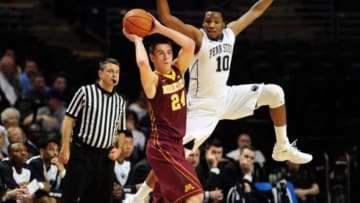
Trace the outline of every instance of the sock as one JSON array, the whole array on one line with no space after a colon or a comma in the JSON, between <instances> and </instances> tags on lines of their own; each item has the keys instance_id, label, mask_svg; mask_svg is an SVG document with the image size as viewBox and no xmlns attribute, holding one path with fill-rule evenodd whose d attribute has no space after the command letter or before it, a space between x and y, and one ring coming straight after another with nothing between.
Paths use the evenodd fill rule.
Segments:
<instances>
[{"instance_id":1,"label":"sock","mask_svg":"<svg viewBox=\"0 0 360 203\"><path fill-rule=\"evenodd\" d=\"M153 189L149 187L146 183L147 182L143 182L139 189L136 193L135 198L138 199L145 199Z\"/></svg>"},{"instance_id":2,"label":"sock","mask_svg":"<svg viewBox=\"0 0 360 203\"><path fill-rule=\"evenodd\" d=\"M286 133L287 126L285 125L283 126L278 126L280 127L274 126L276 138L276 143L279 144L283 145L284 144L289 144L289 141L287 135L287 131Z\"/></svg>"}]
</instances>

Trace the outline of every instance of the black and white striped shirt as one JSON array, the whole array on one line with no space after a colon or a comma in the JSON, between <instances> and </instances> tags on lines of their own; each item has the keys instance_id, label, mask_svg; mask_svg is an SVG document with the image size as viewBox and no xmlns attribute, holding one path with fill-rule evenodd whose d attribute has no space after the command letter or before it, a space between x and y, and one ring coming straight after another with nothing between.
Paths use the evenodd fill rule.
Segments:
<instances>
[{"instance_id":1,"label":"black and white striped shirt","mask_svg":"<svg viewBox=\"0 0 360 203\"><path fill-rule=\"evenodd\" d=\"M126 129L125 122L126 102L121 96L114 91L110 93L103 89L97 84L93 84L80 87L75 94L70 103L66 112L67 115L76 119L75 125L72 132L73 140L76 139L82 143L92 147L104 149L110 148L114 140L114 136L116 136L118 132Z\"/></svg>"}]
</instances>

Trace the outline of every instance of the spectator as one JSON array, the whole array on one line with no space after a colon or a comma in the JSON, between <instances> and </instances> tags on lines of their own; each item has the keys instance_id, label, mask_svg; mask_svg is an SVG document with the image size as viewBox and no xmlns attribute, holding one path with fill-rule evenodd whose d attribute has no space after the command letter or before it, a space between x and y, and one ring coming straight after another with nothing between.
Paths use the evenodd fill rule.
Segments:
<instances>
[{"instance_id":1,"label":"spectator","mask_svg":"<svg viewBox=\"0 0 360 203\"><path fill-rule=\"evenodd\" d=\"M211 183L213 178L219 175L215 173L211 170L211 168L209 172L204 172L203 169L200 164L201 156L200 148L196 150L196 151L190 154L187 158L187 159L194 167L201 183L204 188L204 203L219 202L223 201L223 196L222 189L216 187L213 189L207 189L209 184ZM205 174L208 174L208 177L205 177Z\"/></svg>"},{"instance_id":2,"label":"spectator","mask_svg":"<svg viewBox=\"0 0 360 203\"><path fill-rule=\"evenodd\" d=\"M125 138L123 146L120 157L115 161L114 174L114 189L113 193L114 199L114 203L122 203L122 201L125 197L126 194L131 193L135 193L136 189L136 187L134 183L133 168L133 164L128 158L132 155L134 147L134 140L131 131L126 130L128 131L125 131Z\"/></svg>"},{"instance_id":3,"label":"spectator","mask_svg":"<svg viewBox=\"0 0 360 203\"><path fill-rule=\"evenodd\" d=\"M23 96L27 95L30 90L32 90L32 84L31 79L32 75L38 72L39 70L37 61L33 58L28 58L26 59L25 60L23 70L21 74L20 75L20 83L22 90L22 94Z\"/></svg>"},{"instance_id":4,"label":"spectator","mask_svg":"<svg viewBox=\"0 0 360 203\"><path fill-rule=\"evenodd\" d=\"M131 131L131 132L133 136L134 147L133 152L131 155L131 158L133 162L136 162L145 157L145 149L146 139L145 134L141 131L137 129L137 125L138 121L137 115L134 111L130 110L126 112L126 128Z\"/></svg>"},{"instance_id":5,"label":"spectator","mask_svg":"<svg viewBox=\"0 0 360 203\"><path fill-rule=\"evenodd\" d=\"M35 193L34 197L36 202L43 202L52 203L59 202L62 192L61 183L66 173L66 170L63 164L59 163L58 159L59 147L59 140L55 137L41 139L43 140L39 143L40 154L39 156L35 156L29 159L28 164L34 177L37 181L42 182L44 187Z\"/></svg>"},{"instance_id":6,"label":"spectator","mask_svg":"<svg viewBox=\"0 0 360 203\"><path fill-rule=\"evenodd\" d=\"M281 169L282 171L283 177L285 181L287 181L291 182L294 186L296 195L299 203L316 203L318 202L317 197L320 191L320 188L313 171L309 166L310 165L305 165L301 166L300 164L294 163L290 161L286 161L285 163L285 167Z\"/></svg>"},{"instance_id":7,"label":"spectator","mask_svg":"<svg viewBox=\"0 0 360 203\"><path fill-rule=\"evenodd\" d=\"M238 147L236 149L232 150L226 154L226 157L230 158L236 161L239 159L239 155L242 148L252 146L252 138L250 134L245 132L238 134L237 143ZM257 149L256 151L255 162L256 163L257 163L261 166L259 167L264 167L264 165L266 161L265 157L261 151Z\"/></svg>"},{"instance_id":8,"label":"spectator","mask_svg":"<svg viewBox=\"0 0 360 203\"><path fill-rule=\"evenodd\" d=\"M30 114L36 112L39 107L45 106L45 100L46 92L48 88L46 84L44 75L40 72L37 72L32 75L31 80L32 84L32 88L27 94L23 96L22 100L21 100L18 108L22 113L23 118L24 118Z\"/></svg>"},{"instance_id":9,"label":"spectator","mask_svg":"<svg viewBox=\"0 0 360 203\"><path fill-rule=\"evenodd\" d=\"M8 188L9 190L5 196L5 198L3 197L4 202L11 203L15 203L19 200L28 203L32 203L32 198L29 194L29 191L25 188L33 178L30 169L26 163L28 159L28 154L26 146L23 143L17 142L10 144L8 149L9 153L9 160L0 161L0 174L2 179ZM17 190L18 188L22 188L21 190Z\"/></svg>"},{"instance_id":10,"label":"spectator","mask_svg":"<svg viewBox=\"0 0 360 203\"><path fill-rule=\"evenodd\" d=\"M64 105L67 106L70 101L70 95L68 87L67 78L65 73L64 73L61 72L54 75L52 80L51 89L55 89L59 91L62 99L65 103Z\"/></svg>"},{"instance_id":11,"label":"spectator","mask_svg":"<svg viewBox=\"0 0 360 203\"><path fill-rule=\"evenodd\" d=\"M6 157L8 156L7 150L5 153L3 150L2 150L5 144L5 138L6 136L5 131L0 131L0 161Z\"/></svg>"},{"instance_id":12,"label":"spectator","mask_svg":"<svg viewBox=\"0 0 360 203\"><path fill-rule=\"evenodd\" d=\"M138 121L142 120L143 117L148 114L147 108L147 104L145 96L143 91L140 91L140 92L135 102L129 104L128 109L134 111L137 115Z\"/></svg>"},{"instance_id":13,"label":"spectator","mask_svg":"<svg viewBox=\"0 0 360 203\"><path fill-rule=\"evenodd\" d=\"M23 125L28 128L35 123L39 125L41 131L47 136L51 136L59 134L60 132L62 120L64 119L66 108L62 100L61 93L55 89L48 90L45 95L46 97L45 104L47 105L38 108L36 114L30 114L24 118ZM36 117L34 120L34 115Z\"/></svg>"},{"instance_id":14,"label":"spectator","mask_svg":"<svg viewBox=\"0 0 360 203\"><path fill-rule=\"evenodd\" d=\"M231 203L235 201L236 196L240 196L241 201L246 202L256 203L269 202L269 198L256 189L254 185L255 180L259 178L254 176L255 174L255 167L254 163L256 154L256 149L252 147L244 147L240 152L238 161L234 162L229 162L223 169L221 176L221 183L224 188L224 193L226 197L226 202Z\"/></svg>"},{"instance_id":15,"label":"spectator","mask_svg":"<svg viewBox=\"0 0 360 203\"><path fill-rule=\"evenodd\" d=\"M1 122L4 126L6 128L14 126L19 126L20 122L20 113L16 108L12 107L9 107L5 109L1 112Z\"/></svg>"},{"instance_id":16,"label":"spectator","mask_svg":"<svg viewBox=\"0 0 360 203\"><path fill-rule=\"evenodd\" d=\"M23 130L20 126L15 126L17 127L9 127L7 130L8 137L10 145L12 143L14 143L19 142L24 144L27 148L28 154L30 158L39 154L39 150L37 146L32 140L28 139Z\"/></svg>"},{"instance_id":17,"label":"spectator","mask_svg":"<svg viewBox=\"0 0 360 203\"><path fill-rule=\"evenodd\" d=\"M13 58L9 56L3 56L0 60L0 111L4 110L7 107L15 106L15 105L18 100L20 96L19 91L20 93L20 89L17 85L17 70L15 62Z\"/></svg>"},{"instance_id":18,"label":"spectator","mask_svg":"<svg viewBox=\"0 0 360 203\"><path fill-rule=\"evenodd\" d=\"M9 144L8 136L7 133L7 129L10 127L16 127L20 125L20 112L14 107L8 107L2 111L1 114L1 123L3 124L4 128L2 129L0 129L1 132L2 130L5 136L5 142L1 149L1 151L7 154L7 148Z\"/></svg>"}]
</instances>

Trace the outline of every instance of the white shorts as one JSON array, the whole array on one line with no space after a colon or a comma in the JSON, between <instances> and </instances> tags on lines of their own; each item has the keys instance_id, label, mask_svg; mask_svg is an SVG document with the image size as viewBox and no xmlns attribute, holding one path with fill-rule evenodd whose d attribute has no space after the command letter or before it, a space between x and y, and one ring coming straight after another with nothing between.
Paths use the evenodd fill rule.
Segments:
<instances>
[{"instance_id":1,"label":"white shorts","mask_svg":"<svg viewBox=\"0 0 360 203\"><path fill-rule=\"evenodd\" d=\"M194 139L196 140L192 149L194 151L202 144L203 144L212 133L220 120L233 120L242 118L253 115L258 98L262 90L264 84L245 84L247 85L228 86L223 90L224 94L216 98L202 98L189 96L187 99L188 103L187 119L186 134L183 141L184 145Z\"/></svg>"}]
</instances>

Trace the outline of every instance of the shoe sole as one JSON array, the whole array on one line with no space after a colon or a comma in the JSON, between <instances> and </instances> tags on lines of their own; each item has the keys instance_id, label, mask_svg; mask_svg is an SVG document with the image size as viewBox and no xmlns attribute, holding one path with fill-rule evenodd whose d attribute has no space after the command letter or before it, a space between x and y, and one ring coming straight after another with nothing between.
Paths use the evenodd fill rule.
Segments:
<instances>
[{"instance_id":1,"label":"shoe sole","mask_svg":"<svg viewBox=\"0 0 360 203\"><path fill-rule=\"evenodd\" d=\"M288 160L294 163L299 164L305 164L311 162L313 158L312 157L308 160L301 161L297 160L293 160L288 158L278 158L276 155L272 154L272 158L276 161L279 161L280 162Z\"/></svg>"}]
</instances>

